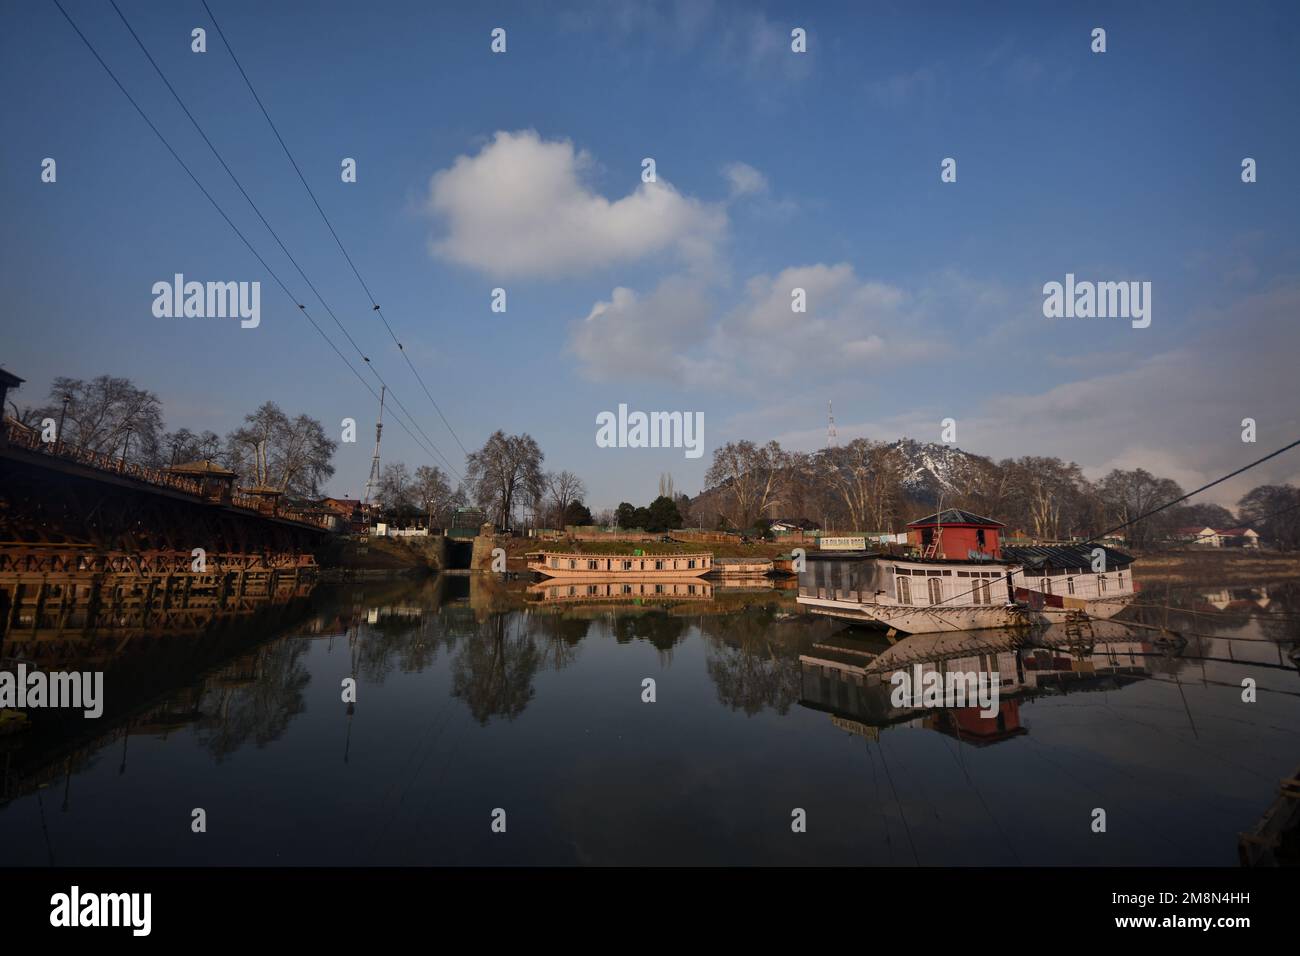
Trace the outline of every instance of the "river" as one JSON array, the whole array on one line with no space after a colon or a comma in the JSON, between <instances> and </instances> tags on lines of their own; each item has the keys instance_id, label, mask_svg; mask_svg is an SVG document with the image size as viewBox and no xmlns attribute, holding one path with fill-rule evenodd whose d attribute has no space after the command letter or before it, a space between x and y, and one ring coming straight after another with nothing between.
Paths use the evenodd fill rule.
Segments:
<instances>
[{"instance_id":1,"label":"river","mask_svg":"<svg viewBox=\"0 0 1300 956\"><path fill-rule=\"evenodd\" d=\"M1038 640L1004 632L966 632L960 646L913 638L896 642L801 614L789 591L722 589L623 600L553 593L485 575L450 575L427 580L319 587L306 598L213 619L189 633L77 633L35 641L8 634L2 657L51 670L103 670L106 708L98 720L67 711L31 711L26 729L0 737L0 863L11 865L469 864L1235 865L1239 834L1255 825L1300 761L1300 681L1292 658L1300 632L1300 585L1179 589L1125 615L1192 635L1175 647L1153 643L1159 632L1107 624L1095 633ZM977 720L972 708L899 709L878 674L891 662L935 666L940 659L1001 674L998 717ZM1255 701L1242 701L1246 678L1254 681ZM345 702L347 681L355 680L355 703Z\"/></svg>"}]
</instances>

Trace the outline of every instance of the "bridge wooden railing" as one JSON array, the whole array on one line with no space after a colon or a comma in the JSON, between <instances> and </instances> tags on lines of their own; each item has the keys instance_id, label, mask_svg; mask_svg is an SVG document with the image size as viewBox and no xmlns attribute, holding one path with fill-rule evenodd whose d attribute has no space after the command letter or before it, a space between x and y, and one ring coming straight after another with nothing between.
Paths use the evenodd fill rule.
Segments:
<instances>
[{"instance_id":1,"label":"bridge wooden railing","mask_svg":"<svg viewBox=\"0 0 1300 956\"><path fill-rule=\"evenodd\" d=\"M40 431L24 425L12 418L5 418L3 422L4 441L10 446L47 455L102 471L131 478L156 486L163 487L207 500L201 482L162 469L129 462L123 458L62 441L49 442L42 439ZM321 515L278 504L273 507L266 507L265 499L237 493L231 496L230 504L239 509L322 528L328 528L328 519Z\"/></svg>"}]
</instances>

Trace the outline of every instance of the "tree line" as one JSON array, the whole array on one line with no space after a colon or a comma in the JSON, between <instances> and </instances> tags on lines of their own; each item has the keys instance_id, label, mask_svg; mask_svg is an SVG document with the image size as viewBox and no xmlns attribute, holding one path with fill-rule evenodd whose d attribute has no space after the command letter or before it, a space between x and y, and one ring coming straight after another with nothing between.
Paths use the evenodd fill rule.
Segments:
<instances>
[{"instance_id":1,"label":"tree line","mask_svg":"<svg viewBox=\"0 0 1300 956\"><path fill-rule=\"evenodd\" d=\"M436 465L410 469L399 460L383 467L375 503L380 511L396 517L423 516L430 524L446 526L454 509L477 504L498 527L562 527L595 523L664 531L691 525L743 531L761 530L774 518L808 519L829 530L894 531L943 504L995 518L1014 530L1044 541L1089 538L1120 524L1128 544L1139 549L1167 540L1179 526L1226 528L1247 524L1278 548L1300 548L1300 488L1290 484L1256 486L1238 501L1236 513L1215 504L1182 504L1138 520L1143 514L1185 493L1176 481L1140 469L1115 469L1095 481L1086 478L1077 464L1054 457L1028 456L996 460L964 452L956 457L940 501L918 492L907 484L911 466L898 444L859 438L840 446L805 453L783 449L778 442L732 441L714 450L703 492L694 499L675 493L670 476L661 478L659 496L643 508L627 502L593 516L585 501L588 492L582 479L571 471L546 472L544 452L530 434L509 435L499 429L466 458L464 477L456 481ZM335 471L332 460L337 445L317 419L305 414L289 415L273 402L264 402L224 437L210 431L166 430L159 397L124 378L105 375L91 380L57 377L45 405L21 407L11 401L12 418L34 429L51 420L60 423L63 441L154 468L208 458L238 473L244 485L269 486L289 495L314 498Z\"/></svg>"},{"instance_id":2,"label":"tree line","mask_svg":"<svg viewBox=\"0 0 1300 956\"><path fill-rule=\"evenodd\" d=\"M1168 540L1181 526L1227 528L1248 524L1277 547L1300 548L1300 488L1290 485L1261 485L1239 500L1236 513L1215 504L1182 504L1138 520L1141 515L1185 494L1178 482L1141 469L1114 469L1095 481L1086 478L1077 464L1054 457L1028 456L998 460L963 453L940 500L917 494L906 485L910 464L896 444L857 438L844 445L811 452L786 451L778 443L730 442L716 449L705 479L707 490L691 503L696 519L735 530L759 529L776 517L812 520L824 528L863 531L901 531L906 523L943 507L960 508L1004 522L1010 529L1044 541L1090 538L1122 524L1126 543L1140 549Z\"/></svg>"},{"instance_id":3,"label":"tree line","mask_svg":"<svg viewBox=\"0 0 1300 956\"><path fill-rule=\"evenodd\" d=\"M187 428L166 430L159 396L125 378L103 375L89 381L67 377L55 378L46 404L20 407L11 400L12 417L22 424L42 431L48 421L54 423L55 439L147 467L163 468L199 460L210 460L240 474L243 485L273 488L288 495L308 497L318 495L321 487L335 473L331 461L338 444L328 436L321 422L305 414L291 416L270 400L246 415L241 426L221 436L210 430L195 433Z\"/></svg>"}]
</instances>

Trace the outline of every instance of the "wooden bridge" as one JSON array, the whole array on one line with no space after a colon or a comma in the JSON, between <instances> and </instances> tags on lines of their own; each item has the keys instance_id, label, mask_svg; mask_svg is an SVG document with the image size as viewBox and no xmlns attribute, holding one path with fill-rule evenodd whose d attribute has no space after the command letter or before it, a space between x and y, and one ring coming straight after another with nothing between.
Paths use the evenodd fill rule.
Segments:
<instances>
[{"instance_id":1,"label":"wooden bridge","mask_svg":"<svg viewBox=\"0 0 1300 956\"><path fill-rule=\"evenodd\" d=\"M207 612L251 600L290 596L315 577L317 552L331 538L330 518L321 511L286 504L275 489L235 489L235 474L209 462L164 469L149 468L66 443L42 441L39 432L7 419L0 430L0 637L56 638L59 634L100 627L180 627L187 617L203 618Z\"/></svg>"}]
</instances>

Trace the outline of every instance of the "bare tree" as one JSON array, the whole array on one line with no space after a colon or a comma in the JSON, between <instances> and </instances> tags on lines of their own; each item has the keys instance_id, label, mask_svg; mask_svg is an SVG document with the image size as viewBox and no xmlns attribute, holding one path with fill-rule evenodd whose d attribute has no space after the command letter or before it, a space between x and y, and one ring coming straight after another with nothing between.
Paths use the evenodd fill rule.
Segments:
<instances>
[{"instance_id":1,"label":"bare tree","mask_svg":"<svg viewBox=\"0 0 1300 956\"><path fill-rule=\"evenodd\" d=\"M38 418L64 419L63 433L59 439L99 453L120 455L126 450L128 459L152 464L156 461L163 429L161 402L154 393L137 387L128 379L102 375L89 382L65 377L56 378L50 391L50 404L39 411ZM67 400L67 413L63 416L63 403Z\"/></svg>"},{"instance_id":2,"label":"bare tree","mask_svg":"<svg viewBox=\"0 0 1300 956\"><path fill-rule=\"evenodd\" d=\"M488 439L480 450L467 456L466 481L479 505L489 509L497 524L504 527L510 526L517 501L537 501L542 495L544 486L542 468L544 456L535 440L526 434L510 436L499 430Z\"/></svg>"},{"instance_id":3,"label":"bare tree","mask_svg":"<svg viewBox=\"0 0 1300 956\"><path fill-rule=\"evenodd\" d=\"M1237 506L1242 522L1252 527L1267 540L1281 550L1293 550L1300 547L1300 488L1289 484L1257 486L1241 498Z\"/></svg>"},{"instance_id":4,"label":"bare tree","mask_svg":"<svg viewBox=\"0 0 1300 956\"><path fill-rule=\"evenodd\" d=\"M198 435L186 427L167 433L160 442L160 464L172 465L217 458L221 450L222 440L216 433L207 430Z\"/></svg>"},{"instance_id":5,"label":"bare tree","mask_svg":"<svg viewBox=\"0 0 1300 956\"><path fill-rule=\"evenodd\" d=\"M1132 545L1139 548L1144 547L1156 539L1169 527L1171 516L1168 511L1139 520L1139 516L1182 495L1182 490L1175 481L1156 477L1143 469L1128 471L1116 469L1105 475L1097 485L1098 494L1114 524L1125 524L1124 534Z\"/></svg>"},{"instance_id":6,"label":"bare tree","mask_svg":"<svg viewBox=\"0 0 1300 956\"><path fill-rule=\"evenodd\" d=\"M382 469L377 495L378 500L383 510L394 515L409 513L415 510L415 500L419 494L406 465L400 462L391 462Z\"/></svg>"},{"instance_id":7,"label":"bare tree","mask_svg":"<svg viewBox=\"0 0 1300 956\"><path fill-rule=\"evenodd\" d=\"M706 485L725 487L733 522L742 529L750 528L754 521L763 516L778 503L778 490L788 457L775 440L760 447L749 441L728 443L714 450L713 461L705 476Z\"/></svg>"},{"instance_id":8,"label":"bare tree","mask_svg":"<svg viewBox=\"0 0 1300 956\"><path fill-rule=\"evenodd\" d=\"M291 419L273 402L267 402L245 418L245 426L227 435L227 464L254 484L295 494L316 495L320 485L335 472L330 460L338 444L327 436L320 422L304 414Z\"/></svg>"},{"instance_id":9,"label":"bare tree","mask_svg":"<svg viewBox=\"0 0 1300 956\"><path fill-rule=\"evenodd\" d=\"M851 530L882 530L894 515L901 474L897 453L889 445L858 437L841 448L827 449L828 480L839 494L847 510Z\"/></svg>"},{"instance_id":10,"label":"bare tree","mask_svg":"<svg viewBox=\"0 0 1300 956\"><path fill-rule=\"evenodd\" d=\"M425 465L417 468L414 474L414 495L424 510L430 527L434 526L436 517L438 524L444 526L449 523L450 514L453 508L454 495L447 477L439 467Z\"/></svg>"},{"instance_id":11,"label":"bare tree","mask_svg":"<svg viewBox=\"0 0 1300 956\"><path fill-rule=\"evenodd\" d=\"M571 504L585 498L587 493L586 488L582 480L572 472L566 470L556 473L547 473L546 478L546 488L550 497L552 513L556 518L555 527L563 527L564 518Z\"/></svg>"}]
</instances>

